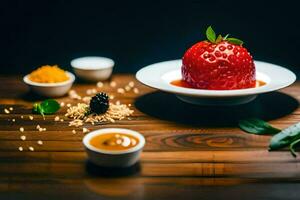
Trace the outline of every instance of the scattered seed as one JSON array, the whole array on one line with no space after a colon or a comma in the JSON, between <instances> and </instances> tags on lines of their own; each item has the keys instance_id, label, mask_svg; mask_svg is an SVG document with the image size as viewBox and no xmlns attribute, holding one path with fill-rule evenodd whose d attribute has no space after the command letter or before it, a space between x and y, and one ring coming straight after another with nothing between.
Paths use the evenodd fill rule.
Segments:
<instances>
[{"instance_id":1,"label":"scattered seed","mask_svg":"<svg viewBox=\"0 0 300 200\"><path fill-rule=\"evenodd\" d=\"M65 105L64 101L63 103L62 101L60 104L61 107L64 107Z\"/></svg>"},{"instance_id":2,"label":"scattered seed","mask_svg":"<svg viewBox=\"0 0 300 200\"><path fill-rule=\"evenodd\" d=\"M9 110L5 108L4 111L7 115L8 114L11 112Z\"/></svg>"},{"instance_id":3,"label":"scattered seed","mask_svg":"<svg viewBox=\"0 0 300 200\"><path fill-rule=\"evenodd\" d=\"M22 148L21 146L17 149L22 152L23 150L23 146Z\"/></svg>"},{"instance_id":4,"label":"scattered seed","mask_svg":"<svg viewBox=\"0 0 300 200\"><path fill-rule=\"evenodd\" d=\"M40 133L41 132L43 131L43 128L40 128L38 129Z\"/></svg>"},{"instance_id":5,"label":"scattered seed","mask_svg":"<svg viewBox=\"0 0 300 200\"><path fill-rule=\"evenodd\" d=\"M54 121L59 121L60 120L59 116L56 116L54 119Z\"/></svg>"},{"instance_id":6,"label":"scattered seed","mask_svg":"<svg viewBox=\"0 0 300 200\"><path fill-rule=\"evenodd\" d=\"M78 93L74 90L70 90L68 94L71 99L74 99L81 100L81 96L77 94Z\"/></svg>"},{"instance_id":7,"label":"scattered seed","mask_svg":"<svg viewBox=\"0 0 300 200\"><path fill-rule=\"evenodd\" d=\"M110 82L110 86L112 87L116 87L116 85L117 85L115 81L111 81L113 82Z\"/></svg>"},{"instance_id":8,"label":"scattered seed","mask_svg":"<svg viewBox=\"0 0 300 200\"><path fill-rule=\"evenodd\" d=\"M125 90L128 91L132 90L131 89L131 87L127 85L126 87L125 85Z\"/></svg>"},{"instance_id":9,"label":"scattered seed","mask_svg":"<svg viewBox=\"0 0 300 200\"><path fill-rule=\"evenodd\" d=\"M119 100L117 102L116 100L116 105L120 105L121 104Z\"/></svg>"},{"instance_id":10,"label":"scattered seed","mask_svg":"<svg viewBox=\"0 0 300 200\"><path fill-rule=\"evenodd\" d=\"M119 88L118 87L117 92L122 94L126 92L125 91L123 88Z\"/></svg>"},{"instance_id":11,"label":"scattered seed","mask_svg":"<svg viewBox=\"0 0 300 200\"><path fill-rule=\"evenodd\" d=\"M101 88L101 86L102 88L104 84L102 82L98 82L97 85L97 87Z\"/></svg>"},{"instance_id":12,"label":"scattered seed","mask_svg":"<svg viewBox=\"0 0 300 200\"><path fill-rule=\"evenodd\" d=\"M74 134L76 134L76 130L73 129L72 132Z\"/></svg>"},{"instance_id":13,"label":"scattered seed","mask_svg":"<svg viewBox=\"0 0 300 200\"><path fill-rule=\"evenodd\" d=\"M46 128L43 128L43 131L46 131Z\"/></svg>"},{"instance_id":14,"label":"scattered seed","mask_svg":"<svg viewBox=\"0 0 300 200\"><path fill-rule=\"evenodd\" d=\"M21 138L20 139L24 141L26 140L26 136L24 135L23 135L19 137Z\"/></svg>"},{"instance_id":15,"label":"scattered seed","mask_svg":"<svg viewBox=\"0 0 300 200\"><path fill-rule=\"evenodd\" d=\"M114 99L114 95L110 95L110 99Z\"/></svg>"},{"instance_id":16,"label":"scattered seed","mask_svg":"<svg viewBox=\"0 0 300 200\"><path fill-rule=\"evenodd\" d=\"M127 84L129 85L127 86L134 87L134 85L135 85L133 81L131 81Z\"/></svg>"},{"instance_id":17,"label":"scattered seed","mask_svg":"<svg viewBox=\"0 0 300 200\"><path fill-rule=\"evenodd\" d=\"M31 146L29 146L29 150L32 151L34 151L34 148Z\"/></svg>"},{"instance_id":18,"label":"scattered seed","mask_svg":"<svg viewBox=\"0 0 300 200\"><path fill-rule=\"evenodd\" d=\"M19 132L24 132L24 128L22 127L21 126L19 130L21 131Z\"/></svg>"},{"instance_id":19,"label":"scattered seed","mask_svg":"<svg viewBox=\"0 0 300 200\"><path fill-rule=\"evenodd\" d=\"M25 117L22 115L21 118L22 119Z\"/></svg>"},{"instance_id":20,"label":"scattered seed","mask_svg":"<svg viewBox=\"0 0 300 200\"><path fill-rule=\"evenodd\" d=\"M72 106L69 102L67 105L67 107L71 107Z\"/></svg>"},{"instance_id":21,"label":"scattered seed","mask_svg":"<svg viewBox=\"0 0 300 200\"><path fill-rule=\"evenodd\" d=\"M15 122L15 119L12 119L13 122Z\"/></svg>"},{"instance_id":22,"label":"scattered seed","mask_svg":"<svg viewBox=\"0 0 300 200\"><path fill-rule=\"evenodd\" d=\"M139 89L138 88L134 88L133 91L136 95L137 94L139 93Z\"/></svg>"},{"instance_id":23,"label":"scattered seed","mask_svg":"<svg viewBox=\"0 0 300 200\"><path fill-rule=\"evenodd\" d=\"M83 133L86 133L90 131L86 128L81 129L83 130Z\"/></svg>"},{"instance_id":24,"label":"scattered seed","mask_svg":"<svg viewBox=\"0 0 300 200\"><path fill-rule=\"evenodd\" d=\"M38 145L43 145L43 141L39 140L37 142Z\"/></svg>"},{"instance_id":25,"label":"scattered seed","mask_svg":"<svg viewBox=\"0 0 300 200\"><path fill-rule=\"evenodd\" d=\"M133 105L129 104L127 105L130 107Z\"/></svg>"},{"instance_id":26,"label":"scattered seed","mask_svg":"<svg viewBox=\"0 0 300 200\"><path fill-rule=\"evenodd\" d=\"M33 120L33 116L29 116L29 119L32 120Z\"/></svg>"},{"instance_id":27,"label":"scattered seed","mask_svg":"<svg viewBox=\"0 0 300 200\"><path fill-rule=\"evenodd\" d=\"M65 121L63 120L65 119L60 119L61 122Z\"/></svg>"},{"instance_id":28,"label":"scattered seed","mask_svg":"<svg viewBox=\"0 0 300 200\"><path fill-rule=\"evenodd\" d=\"M36 129L40 129L41 128L39 124L38 126L37 124Z\"/></svg>"},{"instance_id":29,"label":"scattered seed","mask_svg":"<svg viewBox=\"0 0 300 200\"><path fill-rule=\"evenodd\" d=\"M12 111L13 111L13 107L10 107L9 110Z\"/></svg>"},{"instance_id":30,"label":"scattered seed","mask_svg":"<svg viewBox=\"0 0 300 200\"><path fill-rule=\"evenodd\" d=\"M87 96L85 96L85 98L84 96L82 100L85 102L89 102L91 99L91 97Z\"/></svg>"}]
</instances>

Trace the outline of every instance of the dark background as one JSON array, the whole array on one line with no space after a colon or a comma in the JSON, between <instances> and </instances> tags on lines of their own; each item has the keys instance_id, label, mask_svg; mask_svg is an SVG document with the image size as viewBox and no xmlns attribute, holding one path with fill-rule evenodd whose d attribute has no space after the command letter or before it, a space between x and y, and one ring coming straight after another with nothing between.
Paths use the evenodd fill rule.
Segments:
<instances>
[{"instance_id":1,"label":"dark background","mask_svg":"<svg viewBox=\"0 0 300 200\"><path fill-rule=\"evenodd\" d=\"M229 33L243 40L255 59L266 61L285 66L295 71L300 70L300 47L299 30L300 25L299 8L296 1L287 0L281 1L264 1L260 0L234 1L225 0L221 1L156 1L78 1L56 0L49 1L12 0L8 1L1 1L0 16L1 62L0 73L27 73L43 64L56 64L65 69L70 69L70 59L82 56L104 56L112 58L116 61L115 72L135 72L143 66L156 62L180 58L186 49L194 43L203 39L205 28L211 24L218 33Z\"/></svg>"}]
</instances>

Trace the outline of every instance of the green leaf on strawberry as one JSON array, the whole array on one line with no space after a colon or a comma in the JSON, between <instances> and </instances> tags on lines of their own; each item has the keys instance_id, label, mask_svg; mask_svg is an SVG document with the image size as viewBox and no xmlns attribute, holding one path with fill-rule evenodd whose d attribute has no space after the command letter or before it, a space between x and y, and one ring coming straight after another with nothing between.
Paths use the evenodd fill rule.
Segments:
<instances>
[{"instance_id":1,"label":"green leaf on strawberry","mask_svg":"<svg viewBox=\"0 0 300 200\"><path fill-rule=\"evenodd\" d=\"M227 38L226 40L231 43L234 44L238 45L242 45L243 43L243 41L236 38Z\"/></svg>"},{"instance_id":2,"label":"green leaf on strawberry","mask_svg":"<svg viewBox=\"0 0 300 200\"><path fill-rule=\"evenodd\" d=\"M207 38L210 42L215 43L216 39L216 35L214 31L211 26L209 26L206 31L206 34Z\"/></svg>"},{"instance_id":3,"label":"green leaf on strawberry","mask_svg":"<svg viewBox=\"0 0 300 200\"><path fill-rule=\"evenodd\" d=\"M223 39L222 35L220 34L219 34L215 42L218 43L222 41Z\"/></svg>"},{"instance_id":4,"label":"green leaf on strawberry","mask_svg":"<svg viewBox=\"0 0 300 200\"><path fill-rule=\"evenodd\" d=\"M228 41L230 43L237 45L242 45L243 43L243 41L239 39L235 38L228 38L229 34L228 34L224 37L223 38L221 34L219 34L217 38L215 31L211 28L213 27L209 26L206 31L206 36L209 42L210 41L212 43L216 44L221 42L224 41Z\"/></svg>"}]
</instances>

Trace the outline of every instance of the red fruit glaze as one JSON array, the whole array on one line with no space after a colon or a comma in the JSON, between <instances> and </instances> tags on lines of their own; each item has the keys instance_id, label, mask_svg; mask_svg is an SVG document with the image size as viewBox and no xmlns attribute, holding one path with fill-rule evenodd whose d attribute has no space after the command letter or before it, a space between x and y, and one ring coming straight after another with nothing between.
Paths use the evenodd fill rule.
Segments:
<instances>
[{"instance_id":1,"label":"red fruit glaze","mask_svg":"<svg viewBox=\"0 0 300 200\"><path fill-rule=\"evenodd\" d=\"M194 45L186 51L183 57L182 66L182 79L195 88L201 89L218 90L227 90L248 88L255 87L256 81L255 66L252 57L245 47L238 45L232 44L226 41L223 41L217 44L214 44L207 41L203 41Z\"/></svg>"}]
</instances>

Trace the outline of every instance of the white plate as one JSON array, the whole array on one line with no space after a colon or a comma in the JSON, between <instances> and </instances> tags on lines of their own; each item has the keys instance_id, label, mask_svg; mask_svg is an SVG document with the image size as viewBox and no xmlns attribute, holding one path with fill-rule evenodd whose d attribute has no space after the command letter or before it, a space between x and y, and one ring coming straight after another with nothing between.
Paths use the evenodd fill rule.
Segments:
<instances>
[{"instance_id":1,"label":"white plate","mask_svg":"<svg viewBox=\"0 0 300 200\"><path fill-rule=\"evenodd\" d=\"M254 99L259 94L278 90L291 85L296 79L295 74L289 70L280 66L260 61L255 61L257 79L265 82L266 84L260 87L246 89L230 90L209 90L185 88L176 86L170 84L171 81L180 79L182 78L181 73L182 60L173 60L153 64L145 67L138 71L136 75L137 80L146 85L163 91L176 94L179 99L189 103L201 105L233 105L247 103Z\"/></svg>"}]
</instances>

